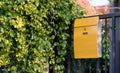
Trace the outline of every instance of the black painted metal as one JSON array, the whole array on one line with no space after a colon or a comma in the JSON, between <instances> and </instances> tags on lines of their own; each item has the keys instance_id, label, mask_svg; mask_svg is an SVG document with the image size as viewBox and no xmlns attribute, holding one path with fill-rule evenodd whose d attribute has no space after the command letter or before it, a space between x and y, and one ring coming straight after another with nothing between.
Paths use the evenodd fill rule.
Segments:
<instances>
[{"instance_id":1,"label":"black painted metal","mask_svg":"<svg viewBox=\"0 0 120 73\"><path fill-rule=\"evenodd\" d=\"M103 19L116 17L120 17L120 13L112 13L110 14L97 15L89 16L85 16L82 18L87 18L92 17L99 16L100 19Z\"/></svg>"},{"instance_id":2,"label":"black painted metal","mask_svg":"<svg viewBox=\"0 0 120 73\"><path fill-rule=\"evenodd\" d=\"M3 67L0 67L0 73L5 73L2 71Z\"/></svg>"},{"instance_id":3,"label":"black painted metal","mask_svg":"<svg viewBox=\"0 0 120 73\"><path fill-rule=\"evenodd\" d=\"M117 21L116 19L120 17L120 13L114 13L112 14L106 14L102 15L88 16L84 18L99 16L99 19L105 19L105 27L106 27L105 31L107 34L107 23L110 23L112 27L111 32L112 30L111 35L112 44L111 47L110 61L111 62L110 67L109 73L110 72L111 73L120 73L120 68L119 70L120 66L120 37L118 37L120 34L120 30L116 30L115 27L116 23L119 24L120 27L120 25L119 20L120 22L119 18ZM110 18L112 19L111 23L106 21L108 20L107 19ZM105 73L109 72L108 71L105 71ZM106 66L106 61L105 64Z\"/></svg>"},{"instance_id":4,"label":"black painted metal","mask_svg":"<svg viewBox=\"0 0 120 73\"><path fill-rule=\"evenodd\" d=\"M107 39L108 30L108 26L107 23L108 25L107 19L106 17L105 20L105 39ZM105 59L105 73L107 73L108 69L107 68L107 59ZM106 49L108 49L107 46L107 41L105 42L106 46Z\"/></svg>"},{"instance_id":5,"label":"black painted metal","mask_svg":"<svg viewBox=\"0 0 120 73\"><path fill-rule=\"evenodd\" d=\"M112 51L111 56L112 54L111 59L112 57L111 62L112 72L110 73L116 73L116 69L115 71L116 67L115 64L116 58L115 60L116 52L116 35L115 31L116 33L115 28L115 23L116 19L113 15L112 20L112 46L111 53Z\"/></svg>"}]
</instances>

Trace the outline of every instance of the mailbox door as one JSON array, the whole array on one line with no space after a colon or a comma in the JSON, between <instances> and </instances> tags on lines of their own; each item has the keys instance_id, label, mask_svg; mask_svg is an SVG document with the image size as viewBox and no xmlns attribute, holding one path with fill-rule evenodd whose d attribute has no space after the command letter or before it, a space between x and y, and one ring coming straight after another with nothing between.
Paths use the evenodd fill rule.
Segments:
<instances>
[{"instance_id":1,"label":"mailbox door","mask_svg":"<svg viewBox=\"0 0 120 73\"><path fill-rule=\"evenodd\" d=\"M74 24L74 57L77 58L97 58L101 56L99 56L98 41L98 22L99 18L97 17L91 17L93 18L89 18L77 19L76 20Z\"/></svg>"},{"instance_id":2,"label":"mailbox door","mask_svg":"<svg viewBox=\"0 0 120 73\"><path fill-rule=\"evenodd\" d=\"M96 32L98 32L97 28L99 27L96 26L88 26L86 27L82 27L74 28L74 49L75 55L74 53L76 59L77 58L95 58L99 57L98 50L98 46L97 39L98 41L97 37L98 39L98 33Z\"/></svg>"}]
</instances>

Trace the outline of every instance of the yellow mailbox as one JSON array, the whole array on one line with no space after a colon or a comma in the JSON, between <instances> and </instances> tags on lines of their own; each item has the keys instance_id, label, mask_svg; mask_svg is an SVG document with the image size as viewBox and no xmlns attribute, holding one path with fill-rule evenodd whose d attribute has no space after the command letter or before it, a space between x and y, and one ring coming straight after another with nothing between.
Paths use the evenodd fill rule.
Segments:
<instances>
[{"instance_id":1,"label":"yellow mailbox","mask_svg":"<svg viewBox=\"0 0 120 73\"><path fill-rule=\"evenodd\" d=\"M87 18L81 18L75 19L74 26L74 56L76 59L79 58L99 58L101 55L100 49L101 49L99 45L100 42L101 44L101 40L98 40L102 37L99 37L99 32L98 34L99 30L98 25L99 21L99 17L91 17Z\"/></svg>"}]
</instances>

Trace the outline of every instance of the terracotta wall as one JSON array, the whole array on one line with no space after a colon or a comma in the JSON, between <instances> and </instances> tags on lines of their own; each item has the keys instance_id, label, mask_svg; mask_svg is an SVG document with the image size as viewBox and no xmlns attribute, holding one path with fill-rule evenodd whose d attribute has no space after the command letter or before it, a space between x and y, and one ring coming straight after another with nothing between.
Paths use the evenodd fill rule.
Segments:
<instances>
[{"instance_id":1,"label":"terracotta wall","mask_svg":"<svg viewBox=\"0 0 120 73\"><path fill-rule=\"evenodd\" d=\"M86 12L87 12L87 16L95 15L102 14L108 14L109 12L109 6L108 5L106 6L98 6L96 7L92 6L91 2L89 1L91 0L76 0L76 3L80 5L81 7L85 8Z\"/></svg>"}]
</instances>

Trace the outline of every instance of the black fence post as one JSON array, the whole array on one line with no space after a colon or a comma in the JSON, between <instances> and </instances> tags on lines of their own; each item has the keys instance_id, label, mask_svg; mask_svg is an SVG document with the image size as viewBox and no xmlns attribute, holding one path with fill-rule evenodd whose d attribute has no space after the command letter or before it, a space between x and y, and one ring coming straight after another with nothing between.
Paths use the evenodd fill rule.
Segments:
<instances>
[{"instance_id":1,"label":"black fence post","mask_svg":"<svg viewBox=\"0 0 120 73\"><path fill-rule=\"evenodd\" d=\"M115 68L115 62L116 50L116 44L115 46L116 42L116 38L115 40L116 35L115 30L115 17L113 15L112 20L112 42L111 55L111 59L110 72L112 73L116 73Z\"/></svg>"},{"instance_id":2,"label":"black fence post","mask_svg":"<svg viewBox=\"0 0 120 73\"><path fill-rule=\"evenodd\" d=\"M105 22L105 39L107 39L108 30L107 19L106 17ZM107 58L105 56L105 73L107 73L107 69L108 71L107 66ZM106 48L104 49L108 49L107 45L107 41L105 41ZM106 50L105 51L106 53Z\"/></svg>"},{"instance_id":3,"label":"black fence post","mask_svg":"<svg viewBox=\"0 0 120 73\"><path fill-rule=\"evenodd\" d=\"M96 73L99 73L100 67L100 60L98 58L96 61Z\"/></svg>"}]
</instances>

